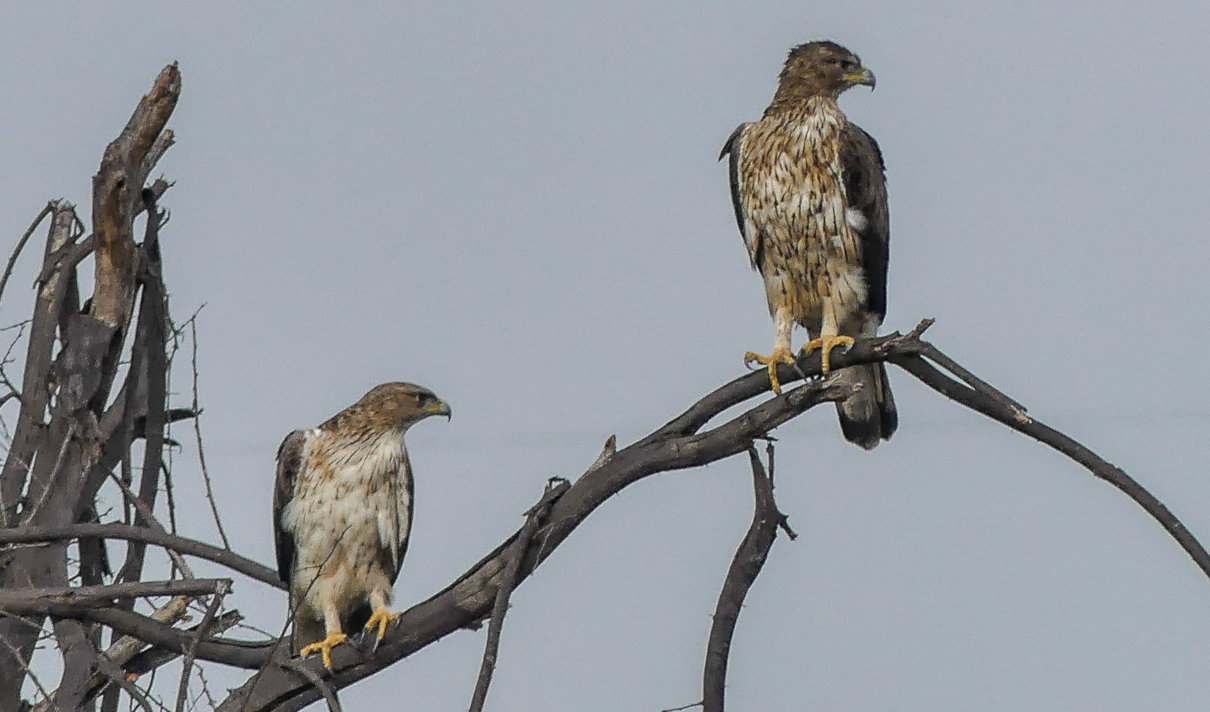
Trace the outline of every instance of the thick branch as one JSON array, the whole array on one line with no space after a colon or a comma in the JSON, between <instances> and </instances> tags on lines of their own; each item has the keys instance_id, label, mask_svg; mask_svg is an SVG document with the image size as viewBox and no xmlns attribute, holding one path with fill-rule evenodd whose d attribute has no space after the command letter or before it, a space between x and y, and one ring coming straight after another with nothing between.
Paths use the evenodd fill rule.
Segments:
<instances>
[{"instance_id":1,"label":"thick branch","mask_svg":"<svg viewBox=\"0 0 1210 712\"><path fill-rule=\"evenodd\" d=\"M520 584L596 507L630 484L658 472L693 467L715 461L748 449L754 440L821 401L843 399L853 391L830 380L812 382L757 405L724 424L698 435L698 431L724 410L768 391L767 375L762 371L743 376L712 392L648 437L599 461L553 503L545 525L536 532L517 577ZM1209 576L1206 556L1200 544L1166 508L1129 477L1082 446L1030 418L1006 396L994 397L950 380L920 358L931 346L919 338L932 322L927 319L911 332L861 341L847 353L832 353L834 368L881 361L895 362L944 394L1057 448L1128 494L1164 525ZM508 551L520 533L509 538L444 590L405 612L401 621L370 660L359 660L349 651L337 650L331 684L338 688L369 676L460 628L471 626L488 615L509 560ZM270 671L229 695L220 710L296 710L320 697L314 688L292 675ZM819 374L819 355L798 361L800 369L808 376ZM786 366L779 374L784 385L802 379L795 370ZM973 383L977 380L963 368L962 375Z\"/></svg>"},{"instance_id":2,"label":"thick branch","mask_svg":"<svg viewBox=\"0 0 1210 712\"><path fill-rule=\"evenodd\" d=\"M131 230L137 201L135 197L142 188L144 161L166 124L178 100L181 88L181 77L175 62L161 71L149 93L142 98L122 132L106 149L100 169L94 178L94 202L93 209L94 233L97 237L95 290L92 315L99 320L112 326L124 324L134 293L135 263L135 246Z\"/></svg>"}]
</instances>

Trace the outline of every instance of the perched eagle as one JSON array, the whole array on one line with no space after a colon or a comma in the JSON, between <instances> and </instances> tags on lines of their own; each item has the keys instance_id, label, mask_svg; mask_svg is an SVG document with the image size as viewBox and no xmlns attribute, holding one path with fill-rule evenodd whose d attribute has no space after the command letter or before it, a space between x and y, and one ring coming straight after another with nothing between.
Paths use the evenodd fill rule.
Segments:
<instances>
[{"instance_id":1,"label":"perched eagle","mask_svg":"<svg viewBox=\"0 0 1210 712\"><path fill-rule=\"evenodd\" d=\"M451 409L428 389L408 383L387 383L374 387L357 402L314 429L294 431L285 438L278 451L274 501L274 531L279 575L289 586L291 608L294 612L294 652L305 656L320 652L325 666L331 668L331 649L347 640L344 630L375 629L380 641L399 614L387 610L409 541L413 507L413 475L403 437L409 427L429 416L451 416Z\"/></svg>"},{"instance_id":2,"label":"perched eagle","mask_svg":"<svg viewBox=\"0 0 1210 712\"><path fill-rule=\"evenodd\" d=\"M854 344L853 336L874 336L885 315L889 237L889 218L883 160L878 146L871 136L847 119L838 106L838 96L853 85L875 85L875 77L854 54L832 41L806 43L789 50L774 97L759 121L741 124L725 143L719 159L729 154L731 191L737 223L753 266L762 276L776 336L771 356L747 352L745 362L767 365L773 391L780 393L777 366L794 363L790 336L795 323L807 329L811 339L803 348L804 355L821 349L823 373L829 373L831 349ZM880 364L845 368L838 376L861 385L861 390L836 406L845 438L867 449L892 436L897 426L897 414L884 367Z\"/></svg>"}]
</instances>

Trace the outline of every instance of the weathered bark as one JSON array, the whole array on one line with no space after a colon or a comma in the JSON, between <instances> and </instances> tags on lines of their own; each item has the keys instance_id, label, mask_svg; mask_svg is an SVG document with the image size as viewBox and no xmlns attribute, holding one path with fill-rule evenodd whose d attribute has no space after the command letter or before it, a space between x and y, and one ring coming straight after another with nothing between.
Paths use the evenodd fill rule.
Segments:
<instances>
[{"instance_id":1,"label":"weathered bark","mask_svg":"<svg viewBox=\"0 0 1210 712\"><path fill-rule=\"evenodd\" d=\"M73 525L93 503L84 496L83 475L96 463L106 446L128 452L130 437L115 445L103 438L98 426L119 368L124 336L130 327L131 309L139 283L136 271L141 257L155 263L154 240L146 241L141 250L133 240L133 220L143 209L142 184L146 174L171 143L171 136L160 138L180 92L180 75L174 64L162 70L150 93L140 101L127 126L106 150L93 184L94 236L77 245L79 221L72 206L63 201L51 204L52 216L28 341L19 413L13 443L0 476L0 523L5 527ZM0 590L65 586L68 581L67 542L56 541L40 547L26 547L0 552ZM26 668L44 616L0 617L0 692L0 709L16 709ZM91 674L90 633L71 620L55 623L57 642L67 652L60 701L76 703L75 691ZM95 260L95 286L89 313L79 313L76 268L91 253ZM164 358L162 346L146 345L147 355L135 348L133 358ZM162 421L165 408L162 399L143 412ZM159 321L160 335L165 327L163 309L152 309L145 322ZM150 433L148 449L159 449L163 432ZM146 283L159 280L158 270Z\"/></svg>"}]
</instances>

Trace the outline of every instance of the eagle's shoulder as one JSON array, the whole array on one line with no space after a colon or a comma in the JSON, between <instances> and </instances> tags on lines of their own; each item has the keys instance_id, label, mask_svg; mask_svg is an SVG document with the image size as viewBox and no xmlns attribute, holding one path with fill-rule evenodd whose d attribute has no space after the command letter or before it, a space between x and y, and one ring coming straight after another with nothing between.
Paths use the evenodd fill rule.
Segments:
<instances>
[{"instance_id":1,"label":"eagle's shoulder","mask_svg":"<svg viewBox=\"0 0 1210 712\"><path fill-rule=\"evenodd\" d=\"M273 499L273 524L275 536L275 544L279 575L283 582L289 583L295 551L294 538L291 529L284 520L287 514L287 509L294 498L295 484L303 467L308 438L313 436L313 431L297 430L287 435L278 448Z\"/></svg>"},{"instance_id":2,"label":"eagle's shoulder","mask_svg":"<svg viewBox=\"0 0 1210 712\"><path fill-rule=\"evenodd\" d=\"M887 276L889 261L889 211L884 158L881 148L873 136L850 120L845 126L841 136L841 158L847 202L847 216L850 227L860 235L864 268L868 287L867 311L877 316L879 321L886 314Z\"/></svg>"}]
</instances>

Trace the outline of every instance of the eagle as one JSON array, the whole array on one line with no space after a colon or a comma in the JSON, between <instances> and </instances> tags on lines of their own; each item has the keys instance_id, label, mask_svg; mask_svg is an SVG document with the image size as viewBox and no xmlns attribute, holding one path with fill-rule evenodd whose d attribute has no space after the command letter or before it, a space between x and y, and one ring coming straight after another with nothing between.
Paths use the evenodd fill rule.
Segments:
<instances>
[{"instance_id":1,"label":"eagle","mask_svg":"<svg viewBox=\"0 0 1210 712\"><path fill-rule=\"evenodd\" d=\"M787 55L773 99L758 121L740 124L726 141L718 159L729 155L730 188L736 220L752 266L762 276L770 315L775 325L775 342L770 356L746 352L745 363L767 365L772 391L781 393L777 365L796 363L790 346L794 324L805 327L811 339L802 349L803 356L820 349L824 375L830 372L830 353L836 346L851 347L855 337L874 336L886 313L889 224L885 170L880 147L868 133L847 119L838 104L839 94L856 85L875 86L875 76L856 55L833 41L816 41L793 47ZM891 437L897 426L897 413L883 364L848 367L837 372L837 378L862 387L836 407L845 439L868 449Z\"/></svg>"},{"instance_id":2,"label":"eagle","mask_svg":"<svg viewBox=\"0 0 1210 712\"><path fill-rule=\"evenodd\" d=\"M375 386L358 401L314 429L292 431L278 449L273 505L273 520L278 571L289 590L293 624L293 652L306 656L321 652L324 666L332 669L332 649L348 640L345 630L374 630L379 641L399 615L388 609L409 541L413 509L413 473L403 438L409 427L432 415L451 417L451 408L427 388L409 383L391 382Z\"/></svg>"}]
</instances>

